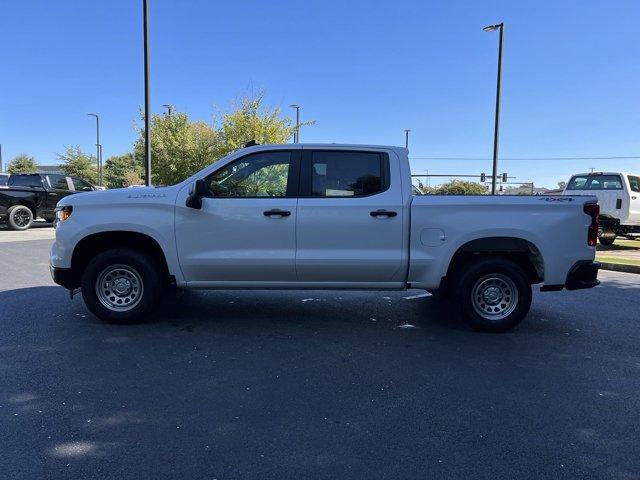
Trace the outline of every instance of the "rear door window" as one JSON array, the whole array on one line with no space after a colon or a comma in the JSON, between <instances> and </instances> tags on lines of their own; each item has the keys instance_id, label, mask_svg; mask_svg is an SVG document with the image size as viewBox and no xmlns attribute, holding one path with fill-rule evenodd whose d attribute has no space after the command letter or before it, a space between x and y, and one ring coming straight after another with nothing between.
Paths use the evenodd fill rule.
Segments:
<instances>
[{"instance_id":1,"label":"rear door window","mask_svg":"<svg viewBox=\"0 0 640 480\"><path fill-rule=\"evenodd\" d=\"M582 176L574 176L567 187L567 190L620 190L623 188L621 179L619 175L586 175Z\"/></svg>"},{"instance_id":2,"label":"rear door window","mask_svg":"<svg viewBox=\"0 0 640 480\"><path fill-rule=\"evenodd\" d=\"M8 182L9 186L22 187L42 187L42 181L40 175L29 175L19 174L17 175L11 175Z\"/></svg>"},{"instance_id":3,"label":"rear door window","mask_svg":"<svg viewBox=\"0 0 640 480\"><path fill-rule=\"evenodd\" d=\"M313 151L311 157L311 197L355 197L371 195L384 191L387 187L387 164L380 153L372 152L330 151Z\"/></svg>"}]
</instances>

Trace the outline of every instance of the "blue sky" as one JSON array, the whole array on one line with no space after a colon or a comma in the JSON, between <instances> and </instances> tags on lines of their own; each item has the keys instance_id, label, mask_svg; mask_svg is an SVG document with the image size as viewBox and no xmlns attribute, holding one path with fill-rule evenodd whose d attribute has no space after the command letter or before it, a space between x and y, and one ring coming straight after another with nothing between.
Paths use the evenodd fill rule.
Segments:
<instances>
[{"instance_id":1,"label":"blue sky","mask_svg":"<svg viewBox=\"0 0 640 480\"><path fill-rule=\"evenodd\" d=\"M152 110L159 113L166 102L198 119L211 120L215 108L225 110L234 98L264 89L270 105L302 104L302 119L315 119L317 124L301 131L302 142L404 144L404 128L411 128L411 157L491 157L498 34L482 32L483 25L505 21L501 157L640 156L640 1L588 1L332 1L189 1L151 0ZM91 153L94 148L94 124L87 112L101 113L104 158L127 151L135 138L133 127L143 102L141 0L11 1L0 2L0 138L5 162L22 151L34 155L41 164L53 163L64 145L78 145ZM499 169L524 180L551 187L577 170L640 170L640 159L630 160L535 161L503 160ZM438 160L412 160L413 172L452 173L490 172L490 161Z\"/></svg>"}]
</instances>

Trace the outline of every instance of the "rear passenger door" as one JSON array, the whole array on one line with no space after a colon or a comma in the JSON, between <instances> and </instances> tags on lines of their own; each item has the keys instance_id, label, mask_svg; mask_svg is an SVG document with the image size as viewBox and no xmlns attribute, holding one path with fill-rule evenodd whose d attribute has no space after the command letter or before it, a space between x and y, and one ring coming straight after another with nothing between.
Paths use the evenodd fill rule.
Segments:
<instances>
[{"instance_id":1,"label":"rear passenger door","mask_svg":"<svg viewBox=\"0 0 640 480\"><path fill-rule=\"evenodd\" d=\"M368 151L322 150L303 150L296 230L297 249L296 258L297 277L300 282L350 284L345 286L367 283L402 283L405 273L401 271L403 251L403 203L400 185L391 183L392 176L397 183L400 175L398 162L390 164L387 152Z\"/></svg>"}]
</instances>

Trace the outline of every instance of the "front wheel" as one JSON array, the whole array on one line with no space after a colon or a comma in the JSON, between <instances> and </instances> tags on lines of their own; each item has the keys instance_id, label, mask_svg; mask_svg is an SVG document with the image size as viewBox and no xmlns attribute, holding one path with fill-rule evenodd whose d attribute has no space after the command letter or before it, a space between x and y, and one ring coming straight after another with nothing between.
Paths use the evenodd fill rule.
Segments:
<instances>
[{"instance_id":1,"label":"front wheel","mask_svg":"<svg viewBox=\"0 0 640 480\"><path fill-rule=\"evenodd\" d=\"M152 259L137 251L128 249L113 249L99 254L92 259L87 266L82 276L81 283L83 299L89 310L99 318L109 323L122 324L138 323L147 320L160 302L166 283L161 269L156 265Z\"/></svg>"},{"instance_id":2,"label":"front wheel","mask_svg":"<svg viewBox=\"0 0 640 480\"><path fill-rule=\"evenodd\" d=\"M474 330L489 332L504 332L518 325L525 317L529 311L532 299L531 285L523 269L515 263L501 258L487 258L480 259L465 267L458 278L457 300L464 316Z\"/></svg>"}]
</instances>

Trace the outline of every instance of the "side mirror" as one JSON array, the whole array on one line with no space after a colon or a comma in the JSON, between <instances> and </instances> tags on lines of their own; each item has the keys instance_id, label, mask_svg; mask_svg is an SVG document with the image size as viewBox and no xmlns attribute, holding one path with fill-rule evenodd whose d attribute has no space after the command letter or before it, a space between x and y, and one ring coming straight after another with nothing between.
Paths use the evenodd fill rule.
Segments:
<instances>
[{"instance_id":1,"label":"side mirror","mask_svg":"<svg viewBox=\"0 0 640 480\"><path fill-rule=\"evenodd\" d=\"M209 189L206 182L202 179L197 179L193 185L190 189L190 193L186 201L186 206L190 208L198 209L202 209L202 198L209 193Z\"/></svg>"}]
</instances>

